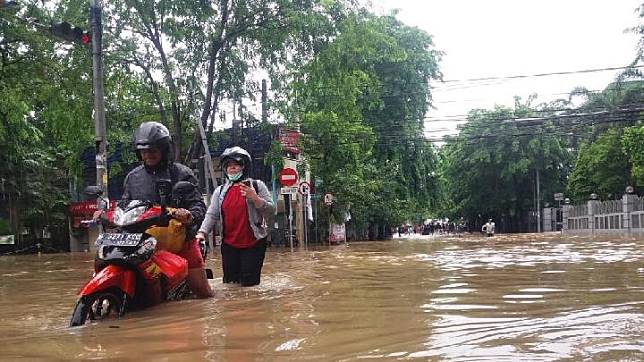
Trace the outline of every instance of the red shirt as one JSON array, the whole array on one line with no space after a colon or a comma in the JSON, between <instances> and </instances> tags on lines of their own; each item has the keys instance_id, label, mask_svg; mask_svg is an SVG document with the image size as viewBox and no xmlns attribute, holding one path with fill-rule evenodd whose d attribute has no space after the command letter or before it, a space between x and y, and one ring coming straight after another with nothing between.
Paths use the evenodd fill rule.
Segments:
<instances>
[{"instance_id":1,"label":"red shirt","mask_svg":"<svg viewBox=\"0 0 644 362\"><path fill-rule=\"evenodd\" d=\"M231 246L238 248L247 248L253 246L257 241L251 228L249 221L246 201L245 197L241 195L241 189L238 184L231 186L226 194L222 204L223 226L223 242Z\"/></svg>"}]
</instances>

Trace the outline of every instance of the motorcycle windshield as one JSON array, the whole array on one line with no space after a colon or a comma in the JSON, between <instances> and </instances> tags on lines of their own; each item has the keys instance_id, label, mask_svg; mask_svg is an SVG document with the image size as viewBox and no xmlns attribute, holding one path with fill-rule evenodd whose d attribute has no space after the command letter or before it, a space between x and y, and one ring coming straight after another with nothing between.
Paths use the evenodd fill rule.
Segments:
<instances>
[{"instance_id":1,"label":"motorcycle windshield","mask_svg":"<svg viewBox=\"0 0 644 362\"><path fill-rule=\"evenodd\" d=\"M124 207L117 207L114 211L112 222L114 225L122 227L134 224L138 219L149 207L149 203L143 201L137 200L132 200Z\"/></svg>"}]
</instances>

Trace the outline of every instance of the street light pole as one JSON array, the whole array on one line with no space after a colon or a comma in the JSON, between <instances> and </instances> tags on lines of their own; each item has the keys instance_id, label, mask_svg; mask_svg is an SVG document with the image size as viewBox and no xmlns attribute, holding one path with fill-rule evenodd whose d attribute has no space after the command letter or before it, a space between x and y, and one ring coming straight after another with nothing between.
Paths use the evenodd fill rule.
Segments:
<instances>
[{"instance_id":1,"label":"street light pole","mask_svg":"<svg viewBox=\"0 0 644 362\"><path fill-rule=\"evenodd\" d=\"M96 158L96 167L97 185L102 187L105 197L109 199L108 194L108 180L106 151L107 147L106 130L104 106L103 72L102 65L102 9L100 0L90 0L90 17L92 40L93 85L94 97L95 144Z\"/></svg>"}]
</instances>

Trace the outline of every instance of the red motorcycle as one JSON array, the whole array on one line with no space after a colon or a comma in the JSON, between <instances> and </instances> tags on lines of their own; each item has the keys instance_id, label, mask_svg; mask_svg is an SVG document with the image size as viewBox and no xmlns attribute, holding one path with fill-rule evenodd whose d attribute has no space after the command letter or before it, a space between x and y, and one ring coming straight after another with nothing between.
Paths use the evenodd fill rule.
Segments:
<instances>
[{"instance_id":1,"label":"red motorcycle","mask_svg":"<svg viewBox=\"0 0 644 362\"><path fill-rule=\"evenodd\" d=\"M92 321L116 316L121 317L128 311L150 306L164 301L184 299L189 293L186 279L188 272L188 265L185 259L169 251L172 235L181 235L181 246L185 238L185 230L178 227L179 223L172 218L172 209L166 207L166 199L171 195L179 197L194 189L194 185L185 181L178 182L170 193L171 182L167 179L156 182L162 205L154 205L150 202L134 200L124 205L117 205L115 209L105 212L101 218L101 222L106 232L100 234L96 241L97 250L94 275L80 290L80 297L73 312L69 327L84 325L88 319ZM85 191L100 198L102 191L100 187L90 186ZM205 259L205 250L202 244L202 255Z\"/></svg>"}]
</instances>

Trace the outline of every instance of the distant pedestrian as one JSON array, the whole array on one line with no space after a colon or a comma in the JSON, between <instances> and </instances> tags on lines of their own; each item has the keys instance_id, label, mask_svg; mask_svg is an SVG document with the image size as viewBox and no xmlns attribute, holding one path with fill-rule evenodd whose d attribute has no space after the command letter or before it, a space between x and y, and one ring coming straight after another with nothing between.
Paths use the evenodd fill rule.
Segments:
<instances>
[{"instance_id":1,"label":"distant pedestrian","mask_svg":"<svg viewBox=\"0 0 644 362\"><path fill-rule=\"evenodd\" d=\"M492 219L489 219L487 223L483 225L481 231L486 234L487 237L491 237L494 236L495 230L495 224Z\"/></svg>"}]
</instances>

